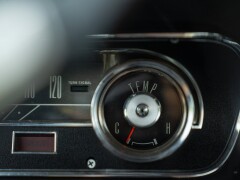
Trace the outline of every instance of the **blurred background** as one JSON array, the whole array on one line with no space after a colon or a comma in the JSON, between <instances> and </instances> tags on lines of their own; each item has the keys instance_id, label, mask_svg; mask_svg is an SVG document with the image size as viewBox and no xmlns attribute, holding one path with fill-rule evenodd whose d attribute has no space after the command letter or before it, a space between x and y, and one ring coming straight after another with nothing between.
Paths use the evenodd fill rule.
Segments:
<instances>
[{"instance_id":1,"label":"blurred background","mask_svg":"<svg viewBox=\"0 0 240 180\"><path fill-rule=\"evenodd\" d=\"M0 100L0 106L10 100L17 98L18 92L30 82L37 78L40 83L49 72L57 71L66 60L69 51L78 51L82 46L86 47L88 45L82 43L81 38L89 34L108 33L125 33L148 32L168 32L201 31L216 32L230 37L237 41L240 41L240 24L238 20L240 16L240 1L214 1L186 0L182 1L176 0L163 0L159 1L135 0L56 0L1 0L0 3Z\"/></svg>"}]
</instances>

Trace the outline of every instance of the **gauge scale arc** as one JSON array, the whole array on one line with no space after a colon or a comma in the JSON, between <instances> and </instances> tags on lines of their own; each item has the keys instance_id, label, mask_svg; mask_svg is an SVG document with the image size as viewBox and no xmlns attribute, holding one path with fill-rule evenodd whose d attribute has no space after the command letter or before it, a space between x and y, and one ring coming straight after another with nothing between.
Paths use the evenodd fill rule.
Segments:
<instances>
[{"instance_id":1,"label":"gauge scale arc","mask_svg":"<svg viewBox=\"0 0 240 180\"><path fill-rule=\"evenodd\" d=\"M195 107L194 98L188 84L180 74L164 64L158 62L146 60L139 60L120 65L108 73L99 85L94 95L92 103L92 118L94 130L104 146L114 154L123 159L136 162L148 162L158 160L169 156L179 148L187 137L191 129L195 112Z\"/></svg>"}]
</instances>

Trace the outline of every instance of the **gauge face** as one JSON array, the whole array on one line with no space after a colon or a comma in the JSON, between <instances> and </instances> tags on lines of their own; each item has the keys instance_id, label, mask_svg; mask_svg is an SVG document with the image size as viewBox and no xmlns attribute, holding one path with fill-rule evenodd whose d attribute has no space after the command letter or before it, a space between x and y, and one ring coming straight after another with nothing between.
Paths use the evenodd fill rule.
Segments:
<instances>
[{"instance_id":1,"label":"gauge face","mask_svg":"<svg viewBox=\"0 0 240 180\"><path fill-rule=\"evenodd\" d=\"M173 136L182 123L184 115L184 103L181 98L182 94L180 90L172 79L165 74L154 72L151 70L145 71L139 69L120 78L113 83L106 93L106 95L103 101L105 123L110 133L118 142L127 147L139 150L146 150L155 148L164 144Z\"/></svg>"},{"instance_id":2,"label":"gauge face","mask_svg":"<svg viewBox=\"0 0 240 180\"><path fill-rule=\"evenodd\" d=\"M128 161L141 162L146 162L155 161L169 156L179 148L187 137L191 129L195 113L195 102L189 86L181 75L169 66L153 61L134 61L126 63L112 69L99 84L94 94L92 102L91 113L94 130L104 146L115 155Z\"/></svg>"}]
</instances>

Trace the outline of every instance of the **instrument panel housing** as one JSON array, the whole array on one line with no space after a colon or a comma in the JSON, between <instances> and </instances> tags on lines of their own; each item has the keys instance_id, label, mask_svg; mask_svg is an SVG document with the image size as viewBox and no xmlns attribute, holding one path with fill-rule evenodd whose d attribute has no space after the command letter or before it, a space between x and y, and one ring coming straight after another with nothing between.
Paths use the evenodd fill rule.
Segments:
<instances>
[{"instance_id":1,"label":"instrument panel housing","mask_svg":"<svg viewBox=\"0 0 240 180\"><path fill-rule=\"evenodd\" d=\"M94 82L88 95L88 102L91 101L92 94L100 81L110 69L128 61L136 59L151 59L158 60L158 53L171 57L183 65L192 75L196 81L200 89L204 104L204 117L198 128L193 128L188 138L181 148L172 155L162 160L149 163L136 163L123 160L111 154L102 145L98 139L91 125L91 121L90 117L81 122L59 122L50 123L34 122L1 124L0 129L0 176L70 176L93 177L99 176L110 177L114 176L129 177L193 177L207 175L217 170L222 166L229 156L234 146L238 136L239 128L239 115L240 103L237 98L240 91L240 73L239 48L238 44L218 34L206 33L158 33L156 34L131 34L109 35L92 35L85 39L89 47L79 50L78 54L74 53L67 58L79 59L83 67L79 67L79 76L81 76L81 68L87 68ZM56 154L12 154L12 134L14 131L55 132L57 135L57 149ZM96 161L96 165L95 169L89 169L87 165L87 160L93 157ZM93 61L87 61L88 57L94 56ZM94 62L94 67L88 64Z\"/></svg>"}]
</instances>

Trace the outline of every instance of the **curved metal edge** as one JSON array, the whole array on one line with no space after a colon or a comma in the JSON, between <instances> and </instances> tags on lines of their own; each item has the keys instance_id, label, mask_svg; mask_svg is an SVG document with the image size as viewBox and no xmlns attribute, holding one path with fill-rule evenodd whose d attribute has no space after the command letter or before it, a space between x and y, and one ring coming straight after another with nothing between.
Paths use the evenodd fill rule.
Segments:
<instances>
[{"instance_id":1,"label":"curved metal edge","mask_svg":"<svg viewBox=\"0 0 240 180\"><path fill-rule=\"evenodd\" d=\"M98 34L88 35L87 37L91 39L100 39L104 40L117 39L159 39L157 38L166 39L193 39L198 38L202 39L206 38L208 39L210 38L219 40L223 39L221 35L217 33L203 32L164 32L160 33L156 32L157 33L154 32L150 33L130 33L112 34Z\"/></svg>"}]
</instances>

